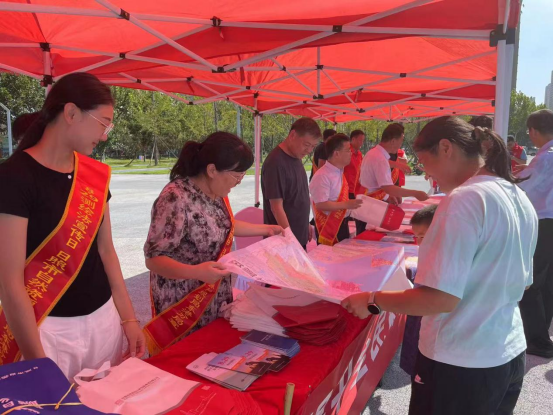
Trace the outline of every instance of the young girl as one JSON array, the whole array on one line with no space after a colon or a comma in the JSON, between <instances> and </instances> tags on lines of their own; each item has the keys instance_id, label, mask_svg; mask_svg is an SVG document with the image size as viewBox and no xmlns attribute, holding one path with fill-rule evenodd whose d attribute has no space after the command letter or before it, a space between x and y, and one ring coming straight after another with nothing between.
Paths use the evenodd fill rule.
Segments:
<instances>
[{"instance_id":1,"label":"young girl","mask_svg":"<svg viewBox=\"0 0 554 415\"><path fill-rule=\"evenodd\" d=\"M0 282L0 364L11 363L22 357L26 360L47 357L55 361L70 380L83 368L96 368L106 361L117 364L121 361L123 334L128 338L130 355L140 357L144 352L144 339L127 292L112 239L109 210L109 167L87 157L101 141L105 141L113 125L113 100L109 88L92 75L84 73L66 75L55 84L46 99L42 110L35 114L16 151L0 168Z\"/></svg>"}]
</instances>

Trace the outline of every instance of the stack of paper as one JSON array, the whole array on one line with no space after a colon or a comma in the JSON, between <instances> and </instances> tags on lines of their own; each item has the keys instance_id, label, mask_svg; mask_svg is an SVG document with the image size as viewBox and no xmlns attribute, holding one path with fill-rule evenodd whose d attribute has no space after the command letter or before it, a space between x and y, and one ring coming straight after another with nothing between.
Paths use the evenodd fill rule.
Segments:
<instances>
[{"instance_id":1,"label":"stack of paper","mask_svg":"<svg viewBox=\"0 0 554 415\"><path fill-rule=\"evenodd\" d=\"M306 306L299 307L289 306L274 306L279 312L272 318L286 329L285 333L292 338L312 344L319 345L325 345L336 341L346 328L346 321L343 317L343 312L340 306L326 301L319 301Z\"/></svg>"},{"instance_id":2,"label":"stack of paper","mask_svg":"<svg viewBox=\"0 0 554 415\"><path fill-rule=\"evenodd\" d=\"M288 306L304 306L319 301L317 297L303 292L290 289L284 289L267 288L251 283L249 289L232 304L230 315L230 322L233 328L243 331L257 330L269 333L284 336L285 332L284 328L280 325L271 317L277 313L275 306L279 305Z\"/></svg>"},{"instance_id":3,"label":"stack of paper","mask_svg":"<svg viewBox=\"0 0 554 415\"><path fill-rule=\"evenodd\" d=\"M246 344L264 348L289 357L295 356L300 350L300 346L296 340L276 335L254 330L241 338L241 341Z\"/></svg>"},{"instance_id":4,"label":"stack of paper","mask_svg":"<svg viewBox=\"0 0 554 415\"><path fill-rule=\"evenodd\" d=\"M208 364L217 357L217 353L209 353L202 356L187 366L187 369L200 376L228 388L243 391L247 389L258 377L254 375L242 373L214 366Z\"/></svg>"}]
</instances>

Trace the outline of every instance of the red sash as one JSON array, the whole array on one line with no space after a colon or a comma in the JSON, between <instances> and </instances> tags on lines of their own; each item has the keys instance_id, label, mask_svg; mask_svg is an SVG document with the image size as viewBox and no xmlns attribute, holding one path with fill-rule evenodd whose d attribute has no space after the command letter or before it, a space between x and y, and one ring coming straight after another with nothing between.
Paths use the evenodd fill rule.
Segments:
<instances>
[{"instance_id":1,"label":"red sash","mask_svg":"<svg viewBox=\"0 0 554 415\"><path fill-rule=\"evenodd\" d=\"M144 330L148 350L151 356L156 355L169 346L184 338L192 328L194 328L202 316L217 294L221 281L219 281L215 284L209 284L205 283L188 294L178 302L162 312L145 325ZM228 199L224 197L224 201L231 221L231 228L223 246L218 256L217 261L226 254L231 251L234 233L234 217Z\"/></svg>"},{"instance_id":2,"label":"red sash","mask_svg":"<svg viewBox=\"0 0 554 415\"><path fill-rule=\"evenodd\" d=\"M388 194L381 189L378 189L372 192L368 192L367 188L364 194L375 199L380 200L384 200L387 195ZM400 170L396 168L395 168L391 170L391 175L393 183L396 183L399 177L399 174Z\"/></svg>"},{"instance_id":3,"label":"red sash","mask_svg":"<svg viewBox=\"0 0 554 415\"><path fill-rule=\"evenodd\" d=\"M346 214L346 209L331 212L327 215L316 208L315 203L313 203L314 217L319 236L318 240L320 244L332 246L338 242L336 237L343 220ZM337 202L341 202L349 200L348 192L349 188L344 174L342 177L342 186Z\"/></svg>"},{"instance_id":4,"label":"red sash","mask_svg":"<svg viewBox=\"0 0 554 415\"><path fill-rule=\"evenodd\" d=\"M106 203L110 178L110 167L85 156L75 153L74 179L63 215L57 226L26 260L24 271L24 283L39 326L45 319L76 278L86 258L100 226ZM0 307L0 364L11 363L21 360L21 353L7 322L5 314Z\"/></svg>"}]
</instances>

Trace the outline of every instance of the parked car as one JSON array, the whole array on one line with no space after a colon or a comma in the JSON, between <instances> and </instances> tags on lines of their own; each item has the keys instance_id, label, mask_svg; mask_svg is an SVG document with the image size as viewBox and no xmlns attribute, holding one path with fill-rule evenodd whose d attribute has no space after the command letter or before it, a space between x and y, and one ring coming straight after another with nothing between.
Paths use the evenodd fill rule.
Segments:
<instances>
[{"instance_id":1,"label":"parked car","mask_svg":"<svg viewBox=\"0 0 554 415\"><path fill-rule=\"evenodd\" d=\"M527 150L527 154L533 156L535 156L537 154L538 148L533 146L532 146Z\"/></svg>"}]
</instances>

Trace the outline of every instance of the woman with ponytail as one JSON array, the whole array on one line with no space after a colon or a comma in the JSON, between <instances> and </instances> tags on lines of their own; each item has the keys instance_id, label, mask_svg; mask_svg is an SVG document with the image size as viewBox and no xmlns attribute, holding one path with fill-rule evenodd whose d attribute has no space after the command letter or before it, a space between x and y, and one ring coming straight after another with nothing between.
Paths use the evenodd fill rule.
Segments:
<instances>
[{"instance_id":1,"label":"woman with ponytail","mask_svg":"<svg viewBox=\"0 0 554 415\"><path fill-rule=\"evenodd\" d=\"M99 368L106 360L118 365L122 358L123 333L128 338L130 355L141 356L144 352L144 339L125 286L118 259L113 245L109 211L109 167L88 157L100 141L105 141L113 125L113 100L109 88L91 74L75 73L64 77L55 83L39 112L21 119L16 130L22 138L14 154L0 166L0 236L0 360L0 364L45 357L53 359L71 381L82 368Z\"/></svg>"},{"instance_id":2,"label":"woman with ponytail","mask_svg":"<svg viewBox=\"0 0 554 415\"><path fill-rule=\"evenodd\" d=\"M152 310L154 319L145 328L149 350L153 355L157 352L217 318L221 306L232 301L232 290L230 274L217 260L231 249L233 236L270 236L282 233L282 227L271 225L256 225L234 220L227 196L233 187L237 186L253 163L254 157L249 147L235 135L224 132L215 132L202 142L189 141L185 144L177 161L170 174L170 183L166 185L153 206L150 230L144 248L147 269L150 269Z\"/></svg>"},{"instance_id":3,"label":"woman with ponytail","mask_svg":"<svg viewBox=\"0 0 554 415\"><path fill-rule=\"evenodd\" d=\"M416 278L417 288L400 292L373 292L354 295L343 301L344 308L364 319L370 313L385 311L423 317L420 331L419 352L416 363L409 414L445 415L511 414L515 406L523 383L526 343L518 303L532 280L532 259L537 239L537 217L527 195L515 184L521 181L511 174L509 153L503 140L491 130L473 126L456 117L440 117L427 124L416 139L413 147L427 174L432 176L447 195L440 203L420 249L418 272Z\"/></svg>"}]
</instances>

